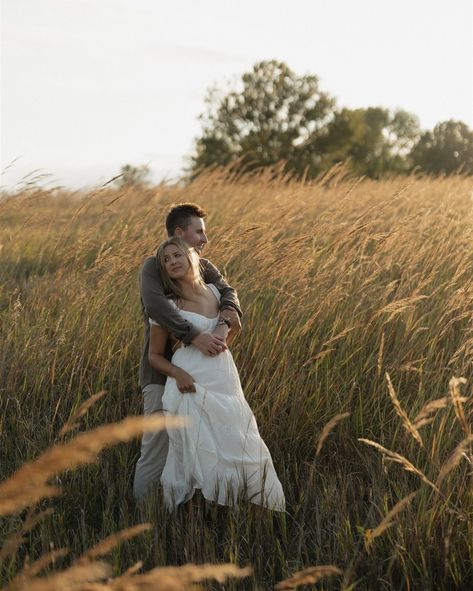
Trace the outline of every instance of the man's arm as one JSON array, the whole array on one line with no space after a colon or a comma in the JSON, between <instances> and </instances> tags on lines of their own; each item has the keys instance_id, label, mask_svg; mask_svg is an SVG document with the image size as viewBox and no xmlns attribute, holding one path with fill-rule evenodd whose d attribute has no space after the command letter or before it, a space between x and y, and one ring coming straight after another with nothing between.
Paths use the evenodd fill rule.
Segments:
<instances>
[{"instance_id":1,"label":"man's arm","mask_svg":"<svg viewBox=\"0 0 473 591\"><path fill-rule=\"evenodd\" d=\"M229 285L215 266L211 262L206 259L201 259L201 267L204 281L207 283L211 283L215 285L219 291L221 296L220 305L220 310L228 308L235 309L240 317L242 316L241 309L236 290Z\"/></svg>"},{"instance_id":2,"label":"man's arm","mask_svg":"<svg viewBox=\"0 0 473 591\"><path fill-rule=\"evenodd\" d=\"M157 269L155 257L149 257L144 263L141 269L139 279L142 304L149 316L157 323L165 328L179 340L188 345L200 333L189 321L185 320L172 304L169 299L165 296L161 278Z\"/></svg>"},{"instance_id":3,"label":"man's arm","mask_svg":"<svg viewBox=\"0 0 473 591\"><path fill-rule=\"evenodd\" d=\"M227 318L230 322L231 328L233 335L237 333L241 328L241 324L240 319L242 315L241 309L236 290L229 285L215 266L206 259L201 259L201 270L205 282L214 284L219 291L221 296L220 303L220 312L226 311L222 316ZM214 333L219 334L218 326Z\"/></svg>"},{"instance_id":4,"label":"man's arm","mask_svg":"<svg viewBox=\"0 0 473 591\"><path fill-rule=\"evenodd\" d=\"M144 263L141 269L139 278L141 299L143 307L151 318L186 345L192 344L207 355L215 355L222 351L223 339L218 335L210 335L206 333L201 333L188 321L180 314L165 295L161 278L157 269L155 257L149 257Z\"/></svg>"}]
</instances>

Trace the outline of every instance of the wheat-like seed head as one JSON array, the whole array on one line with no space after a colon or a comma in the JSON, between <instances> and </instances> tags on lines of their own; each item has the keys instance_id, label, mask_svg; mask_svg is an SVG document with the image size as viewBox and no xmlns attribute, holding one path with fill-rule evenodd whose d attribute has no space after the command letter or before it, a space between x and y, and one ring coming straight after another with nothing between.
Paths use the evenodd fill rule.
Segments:
<instances>
[{"instance_id":1,"label":"wheat-like seed head","mask_svg":"<svg viewBox=\"0 0 473 591\"><path fill-rule=\"evenodd\" d=\"M82 591L87 583L103 580L111 576L112 570L109 564L102 562L95 562L84 565L76 565L58 573L45 577L23 577L19 576L1 591Z\"/></svg>"},{"instance_id":2,"label":"wheat-like seed head","mask_svg":"<svg viewBox=\"0 0 473 591\"><path fill-rule=\"evenodd\" d=\"M71 416L61 429L59 433L59 437L63 438L65 434L78 427L79 427L78 419L82 417L92 406L106 394L106 390L103 390L91 396L83 403L79 407Z\"/></svg>"},{"instance_id":3,"label":"wheat-like seed head","mask_svg":"<svg viewBox=\"0 0 473 591\"><path fill-rule=\"evenodd\" d=\"M416 495L417 493L415 492L408 495L396 503L379 524L374 529L365 531L365 547L368 549L371 545L374 539L378 537L394 524L394 517L408 505Z\"/></svg>"},{"instance_id":4,"label":"wheat-like seed head","mask_svg":"<svg viewBox=\"0 0 473 591\"><path fill-rule=\"evenodd\" d=\"M362 438L359 438L358 440L377 449L383 453L386 457L388 459L403 466L406 471L416 474L421 480L430 486L436 491L439 492L437 486L429 480L425 474L408 460L403 456L395 452L389 450L374 441Z\"/></svg>"},{"instance_id":5,"label":"wheat-like seed head","mask_svg":"<svg viewBox=\"0 0 473 591\"><path fill-rule=\"evenodd\" d=\"M448 474L459 462L464 455L466 451L473 441L473 435L469 435L461 441L456 447L451 455L447 459L442 466L436 481L436 485L439 487L445 478Z\"/></svg>"},{"instance_id":6,"label":"wheat-like seed head","mask_svg":"<svg viewBox=\"0 0 473 591\"><path fill-rule=\"evenodd\" d=\"M185 420L177 417L149 416L145 417L129 417L118 423L102 426L90 432L80 434L67 443L59 444L50 448L41 454L39 458L22 466L6 481L0 483L0 516L17 512L41 499L59 494L59 490L49 485L48 481L55 475L68 469L72 469L78 466L95 462L98 454L101 450L117 443L127 441L139 435L144 431L150 431L167 428L179 427L185 425Z\"/></svg>"},{"instance_id":7,"label":"wheat-like seed head","mask_svg":"<svg viewBox=\"0 0 473 591\"><path fill-rule=\"evenodd\" d=\"M105 555L123 541L128 540L139 535L145 531L149 530L151 527L151 523L146 523L130 527L110 536L106 537L93 547L88 550L78 559L78 563L86 562Z\"/></svg>"},{"instance_id":8,"label":"wheat-like seed head","mask_svg":"<svg viewBox=\"0 0 473 591\"><path fill-rule=\"evenodd\" d=\"M414 420L414 426L418 429L423 426L432 422L435 419L431 415L436 412L440 409L447 407L449 401L449 397L442 397L429 402L424 405L416 416Z\"/></svg>"},{"instance_id":9,"label":"wheat-like seed head","mask_svg":"<svg viewBox=\"0 0 473 591\"><path fill-rule=\"evenodd\" d=\"M297 572L289 578L280 582L275 585L274 589L278 591L290 590L302 585L314 584L325 578L336 575L341 575L344 573L338 567L331 565L323 565L321 566L313 566Z\"/></svg>"},{"instance_id":10,"label":"wheat-like seed head","mask_svg":"<svg viewBox=\"0 0 473 591\"><path fill-rule=\"evenodd\" d=\"M349 416L351 414L347 412L338 414L331 419L324 427L322 431L317 445L316 452L316 457L318 456L322 448L323 444L330 433L335 427L337 424Z\"/></svg>"},{"instance_id":11,"label":"wheat-like seed head","mask_svg":"<svg viewBox=\"0 0 473 591\"><path fill-rule=\"evenodd\" d=\"M460 392L460 385L467 383L466 379L462 377L458 378L452 377L449 383L449 391L455 411L458 420L464 432L467 437L471 434L471 430L469 425L467 422L465 414L463 407L462 398Z\"/></svg>"},{"instance_id":12,"label":"wheat-like seed head","mask_svg":"<svg viewBox=\"0 0 473 591\"><path fill-rule=\"evenodd\" d=\"M18 576L20 579L25 577L30 578L36 577L42 570L51 564L54 564L57 559L68 555L71 551L67 548L59 548L43 555L37 560L32 563L25 566Z\"/></svg>"},{"instance_id":13,"label":"wheat-like seed head","mask_svg":"<svg viewBox=\"0 0 473 591\"><path fill-rule=\"evenodd\" d=\"M53 508L48 508L38 512L36 514L33 509L29 510L19 532L13 534L8 538L5 541L0 551L0 561L3 561L7 557L13 555L18 549L25 539L25 534L29 532L42 520L53 513Z\"/></svg>"},{"instance_id":14,"label":"wheat-like seed head","mask_svg":"<svg viewBox=\"0 0 473 591\"><path fill-rule=\"evenodd\" d=\"M396 412L401 419L404 427L412 436L417 442L423 448L423 442L421 437L416 427L410 420L407 414L402 408L399 400L394 389L391 379L388 373L386 371L386 377L388 384L388 388L389 394Z\"/></svg>"}]
</instances>

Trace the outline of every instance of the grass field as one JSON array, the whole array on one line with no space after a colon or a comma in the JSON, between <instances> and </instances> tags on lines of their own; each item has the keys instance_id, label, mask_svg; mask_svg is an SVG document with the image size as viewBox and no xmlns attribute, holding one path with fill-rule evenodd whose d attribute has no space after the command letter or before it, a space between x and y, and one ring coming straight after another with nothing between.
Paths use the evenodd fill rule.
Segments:
<instances>
[{"instance_id":1,"label":"grass field","mask_svg":"<svg viewBox=\"0 0 473 591\"><path fill-rule=\"evenodd\" d=\"M244 503L233 511L185 507L175 517L165 514L158 491L141 513L134 506L130 489L140 440L108 448L90 465L62 472L51 481L63 489L62 496L37 503L38 510L53 507L9 556L0 554L0 582L5 585L30 561L59 548L70 548L70 555L56 558L46 573L65 567L104 537L147 521L151 528L111 549L108 560L116 576L141 560L144 569L189 563L228 563L252 567L253 574L242 579L230 578L219 589L267 589L295 572L316 565L334 565L343 572L318 583L323 589L473 589L473 474L471 446L471 381L473 374L473 184L467 177L391 179L380 182L351 179L336 169L315 183L298 183L269 172L239 179L230 172L211 172L186 187L161 185L152 189L120 190L104 187L88 194L31 189L0 201L0 478L4 479L59 440L60 429L91 394L107 390L80 421L80 430L88 430L142 412L137 375L143 333L136 278L140 264L164 237L163 218L170 202L195 201L209 212L206 222L211 240L204 255L214 262L238 291L244 313L242 330L232 347L246 396L269 448L287 496L287 515L280 517L250 511ZM26 513L5 515L0 525L3 542L19 531ZM325 425L344 412L326 439L315 454Z\"/></svg>"}]
</instances>

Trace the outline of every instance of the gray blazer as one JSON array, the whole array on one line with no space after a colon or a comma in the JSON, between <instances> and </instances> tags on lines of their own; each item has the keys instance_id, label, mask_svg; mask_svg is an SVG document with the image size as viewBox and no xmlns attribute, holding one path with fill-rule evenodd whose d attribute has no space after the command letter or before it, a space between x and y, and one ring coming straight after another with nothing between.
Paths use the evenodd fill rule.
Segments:
<instances>
[{"instance_id":1,"label":"gray blazer","mask_svg":"<svg viewBox=\"0 0 473 591\"><path fill-rule=\"evenodd\" d=\"M166 380L165 376L154 369L149 363L148 356L150 331L149 318L151 318L165 328L179 340L188 345L200 332L176 310L164 293L162 281L156 262L156 256L150 256L145 261L140 271L139 279L141 302L144 324L144 340L140 368L140 385L142 389L149 384L164 384ZM220 309L234 308L241 317L241 310L236 292L225 280L215 266L206 259L201 258L200 263L202 276L205 282L214 284L221 294ZM171 344L167 343L166 358L171 359L172 355Z\"/></svg>"}]
</instances>

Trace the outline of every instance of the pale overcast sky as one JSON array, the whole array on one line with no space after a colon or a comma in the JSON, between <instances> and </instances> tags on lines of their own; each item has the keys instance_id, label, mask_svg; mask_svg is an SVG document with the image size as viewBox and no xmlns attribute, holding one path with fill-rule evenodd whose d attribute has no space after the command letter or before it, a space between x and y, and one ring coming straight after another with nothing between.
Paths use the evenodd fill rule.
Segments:
<instances>
[{"instance_id":1,"label":"pale overcast sky","mask_svg":"<svg viewBox=\"0 0 473 591\"><path fill-rule=\"evenodd\" d=\"M237 3L214 0L1 0L1 168L18 159L2 179L3 186L12 187L26 174L36 169L51 174L56 184L78 187L104 182L119 172L122 163L150 164L155 180L177 177L199 131L198 115L204 110L204 95L209 86L240 75L258 61L272 58L286 62L297 74L313 73L320 78L321 88L337 98L338 105L353 107L381 106L405 109L418 115L423 128L431 128L439 121L454 118L473 126L473 0L241 0Z\"/></svg>"}]
</instances>

